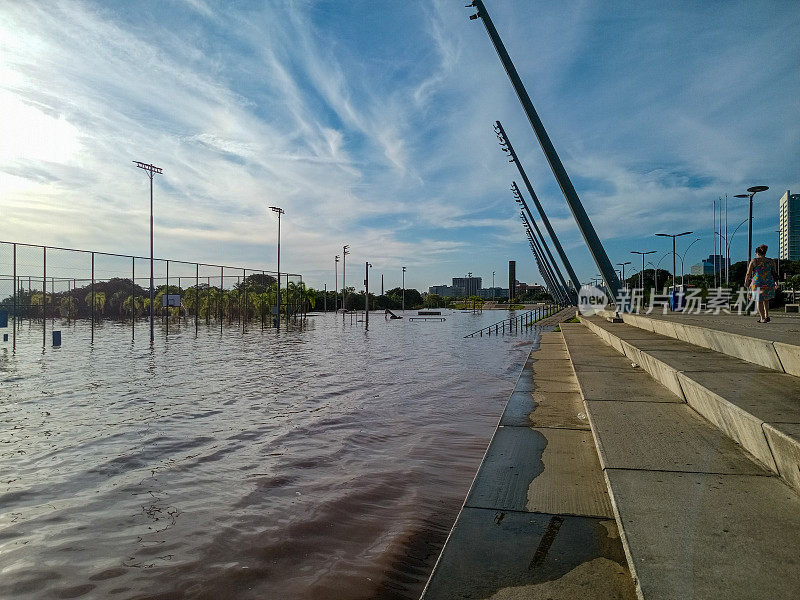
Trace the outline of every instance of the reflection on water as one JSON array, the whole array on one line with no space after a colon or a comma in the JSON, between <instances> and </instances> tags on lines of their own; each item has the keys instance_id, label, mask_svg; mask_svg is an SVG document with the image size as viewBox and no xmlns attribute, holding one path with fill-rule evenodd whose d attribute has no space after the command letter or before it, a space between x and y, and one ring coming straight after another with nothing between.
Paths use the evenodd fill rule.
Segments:
<instances>
[{"instance_id":1,"label":"reflection on water","mask_svg":"<svg viewBox=\"0 0 800 600\"><path fill-rule=\"evenodd\" d=\"M41 349L42 329L24 324L13 356L8 342L0 351L0 553L2 598L418 598L456 514L535 334L462 340L464 335L506 315L488 310L485 314L446 313L446 323L415 323L372 317L369 331L329 314L310 318L306 330L286 332L201 328L196 339L194 325L172 323L168 340L159 331L154 350L149 347L146 322L137 325L136 342L130 342L130 325L103 323L90 346L87 327L61 324L63 347Z\"/></svg>"}]
</instances>

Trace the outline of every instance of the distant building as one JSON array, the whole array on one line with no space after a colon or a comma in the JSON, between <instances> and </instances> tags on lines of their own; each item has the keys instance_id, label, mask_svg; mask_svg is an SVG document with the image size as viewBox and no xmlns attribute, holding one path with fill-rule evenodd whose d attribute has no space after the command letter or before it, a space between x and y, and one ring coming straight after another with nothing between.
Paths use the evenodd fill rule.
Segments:
<instances>
[{"instance_id":1,"label":"distant building","mask_svg":"<svg viewBox=\"0 0 800 600\"><path fill-rule=\"evenodd\" d=\"M504 298L508 297L508 288L494 287L492 288L485 288L478 291L478 296L484 299L500 298Z\"/></svg>"},{"instance_id":2,"label":"distant building","mask_svg":"<svg viewBox=\"0 0 800 600\"><path fill-rule=\"evenodd\" d=\"M699 263L692 266L690 271L691 275L706 275L713 274L714 270L713 263L704 260Z\"/></svg>"},{"instance_id":3,"label":"distant building","mask_svg":"<svg viewBox=\"0 0 800 600\"><path fill-rule=\"evenodd\" d=\"M482 277L472 277L470 272L469 277L456 277L452 278L452 287L459 291L456 295L465 297L477 295L482 286Z\"/></svg>"},{"instance_id":4,"label":"distant building","mask_svg":"<svg viewBox=\"0 0 800 600\"><path fill-rule=\"evenodd\" d=\"M456 296L455 290L452 286L442 285L438 285L434 286L429 286L429 294L436 294L443 297L452 297Z\"/></svg>"},{"instance_id":5,"label":"distant building","mask_svg":"<svg viewBox=\"0 0 800 600\"><path fill-rule=\"evenodd\" d=\"M779 200L779 216L780 232L779 255L780 259L785 260L800 260L800 194L791 194L788 189Z\"/></svg>"},{"instance_id":6,"label":"distant building","mask_svg":"<svg viewBox=\"0 0 800 600\"><path fill-rule=\"evenodd\" d=\"M691 267L690 273L693 275L708 275L722 272L725 268L728 262L723 255L716 254L714 255L710 255L699 263Z\"/></svg>"}]
</instances>

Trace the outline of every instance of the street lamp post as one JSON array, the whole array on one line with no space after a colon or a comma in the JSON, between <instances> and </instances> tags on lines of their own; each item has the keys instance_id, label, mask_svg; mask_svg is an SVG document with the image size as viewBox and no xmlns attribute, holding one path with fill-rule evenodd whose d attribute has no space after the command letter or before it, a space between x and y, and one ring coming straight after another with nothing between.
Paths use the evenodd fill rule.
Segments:
<instances>
[{"instance_id":1,"label":"street lamp post","mask_svg":"<svg viewBox=\"0 0 800 600\"><path fill-rule=\"evenodd\" d=\"M274 320L274 326L278 329L280 322L280 310L281 300L280 285L281 287L280 274L280 227L281 215L285 213L284 209L270 205L269 209L276 213L278 217L277 242L277 312L276 317Z\"/></svg>"},{"instance_id":2,"label":"street lamp post","mask_svg":"<svg viewBox=\"0 0 800 600\"><path fill-rule=\"evenodd\" d=\"M642 259L642 269L640 273L640 289L644 290L644 279L643 281L644 276L645 266L645 256L657 252L655 251L631 251L631 253L637 254L641 255ZM654 287L658 287L654 283ZM655 271L654 274L655 277Z\"/></svg>"},{"instance_id":3,"label":"street lamp post","mask_svg":"<svg viewBox=\"0 0 800 600\"><path fill-rule=\"evenodd\" d=\"M730 247L734 238L735 234L738 230L748 219L744 219L741 223L739 223L730 236L727 242L727 248L728 262L730 262ZM729 283L729 272L726 276L726 285L730 284Z\"/></svg>"},{"instance_id":4,"label":"street lamp post","mask_svg":"<svg viewBox=\"0 0 800 600\"><path fill-rule=\"evenodd\" d=\"M694 233L690 231L677 234L672 234L658 233L654 235L664 237L672 237L673 251L672 249L673 257L673 269L672 276L673 274L672 287L674 293L676 285L676 238L681 236L688 235Z\"/></svg>"},{"instance_id":5,"label":"street lamp post","mask_svg":"<svg viewBox=\"0 0 800 600\"><path fill-rule=\"evenodd\" d=\"M150 342L154 343L154 259L153 255L154 243L153 193L153 178L154 174L163 174L162 169L151 164L144 163L139 161L133 161L136 167L141 169L148 173L150 181L150 287L149 291L150 303L149 313L150 321Z\"/></svg>"},{"instance_id":6,"label":"street lamp post","mask_svg":"<svg viewBox=\"0 0 800 600\"><path fill-rule=\"evenodd\" d=\"M492 298L494 301L495 295L495 271L492 271Z\"/></svg>"},{"instance_id":7,"label":"street lamp post","mask_svg":"<svg viewBox=\"0 0 800 600\"><path fill-rule=\"evenodd\" d=\"M404 265L402 268L402 310L404 313L405 307L405 303L404 299L405 291L404 280L404 276L406 271L406 267Z\"/></svg>"},{"instance_id":8,"label":"street lamp post","mask_svg":"<svg viewBox=\"0 0 800 600\"><path fill-rule=\"evenodd\" d=\"M702 238L697 238L688 246L683 254L681 259L682 261L682 273L681 284L683 287L684 283L685 269L684 264L685 258L688 251L691 247L693 245ZM715 258L715 264L716 262L716 256Z\"/></svg>"},{"instance_id":9,"label":"street lamp post","mask_svg":"<svg viewBox=\"0 0 800 600\"><path fill-rule=\"evenodd\" d=\"M754 186L747 189L748 194L738 194L734 197L741 198L749 198L749 211L748 240L748 264L752 257L752 233L753 211L753 199L755 194L769 189L768 186Z\"/></svg>"},{"instance_id":10,"label":"street lamp post","mask_svg":"<svg viewBox=\"0 0 800 600\"><path fill-rule=\"evenodd\" d=\"M335 276L334 299L334 312L338 312L338 263L340 258L338 254L335 257Z\"/></svg>"},{"instance_id":11,"label":"street lamp post","mask_svg":"<svg viewBox=\"0 0 800 600\"><path fill-rule=\"evenodd\" d=\"M621 270L622 286L626 288L628 288L627 287L625 279L625 266L631 264L630 260L622 263L617 263L618 266L621 266Z\"/></svg>"}]
</instances>

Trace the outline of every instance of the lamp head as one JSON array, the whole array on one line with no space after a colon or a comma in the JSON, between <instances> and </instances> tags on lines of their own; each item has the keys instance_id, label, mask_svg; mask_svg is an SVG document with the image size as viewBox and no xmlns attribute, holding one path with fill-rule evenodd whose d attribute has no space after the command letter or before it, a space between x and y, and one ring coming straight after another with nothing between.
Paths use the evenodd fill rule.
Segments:
<instances>
[{"instance_id":1,"label":"lamp head","mask_svg":"<svg viewBox=\"0 0 800 600\"><path fill-rule=\"evenodd\" d=\"M761 185L759 186L755 186L751 187L746 190L752 194L754 194L760 192L765 191L769 189L769 188L770 187Z\"/></svg>"}]
</instances>

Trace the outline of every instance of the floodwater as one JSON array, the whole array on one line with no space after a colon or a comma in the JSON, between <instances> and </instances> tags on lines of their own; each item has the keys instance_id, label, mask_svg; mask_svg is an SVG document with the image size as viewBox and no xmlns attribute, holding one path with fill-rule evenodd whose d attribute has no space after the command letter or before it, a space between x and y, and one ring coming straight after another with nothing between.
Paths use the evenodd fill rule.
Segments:
<instances>
[{"instance_id":1,"label":"floodwater","mask_svg":"<svg viewBox=\"0 0 800 600\"><path fill-rule=\"evenodd\" d=\"M168 340L159 323L154 349L149 346L146 321L139 323L132 343L130 324L103 323L90 345L87 325L55 324L63 333L63 347L56 349L42 345L41 323L21 326L14 356L8 341L0 351L0 598L83 598L389 599L418 598L455 518L536 333L463 339L463 335L507 316L499 311L471 314L445 311L446 323L389 321L373 313L369 330L331 314L309 317L306 329L288 331L201 327L196 338L194 323L171 323Z\"/></svg>"}]
</instances>

